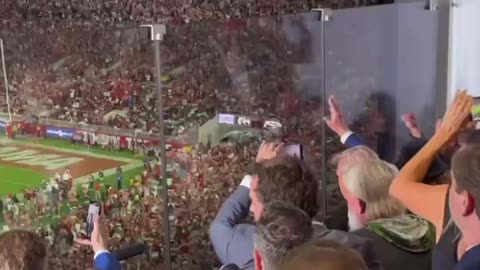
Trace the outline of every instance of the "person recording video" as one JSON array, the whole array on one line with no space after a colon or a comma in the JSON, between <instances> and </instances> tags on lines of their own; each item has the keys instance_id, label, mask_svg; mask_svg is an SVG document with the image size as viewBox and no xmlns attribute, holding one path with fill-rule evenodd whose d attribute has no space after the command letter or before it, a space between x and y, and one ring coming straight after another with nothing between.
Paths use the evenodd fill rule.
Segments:
<instances>
[{"instance_id":1,"label":"person recording video","mask_svg":"<svg viewBox=\"0 0 480 270\"><path fill-rule=\"evenodd\" d=\"M121 268L120 264L118 260L114 255L109 252L108 247L108 234L105 222L104 211L100 211L100 215L95 216L87 218L87 223L93 222L93 229L90 234L90 239L77 239L76 242L82 245L91 246L94 252L94 261L95 269L100 270L120 270Z\"/></svg>"}]
</instances>

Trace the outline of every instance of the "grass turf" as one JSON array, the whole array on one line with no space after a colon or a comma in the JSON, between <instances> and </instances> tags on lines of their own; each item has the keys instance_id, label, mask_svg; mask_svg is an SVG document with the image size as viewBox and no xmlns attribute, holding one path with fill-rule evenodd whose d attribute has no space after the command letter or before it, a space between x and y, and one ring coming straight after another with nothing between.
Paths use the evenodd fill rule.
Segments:
<instances>
[{"instance_id":1,"label":"grass turf","mask_svg":"<svg viewBox=\"0 0 480 270\"><path fill-rule=\"evenodd\" d=\"M13 166L0 165L0 198L8 194L18 193L27 188L40 187L42 181L48 179L50 176L29 169ZM51 146L52 148L67 149L74 150L79 152L99 154L124 158L141 160L143 158L136 156L133 152L125 150L123 151L113 151L102 149L99 147L93 147L89 148L83 145L76 145L67 140L44 138L40 140L31 138L24 138L20 139L33 143L39 143L45 146ZM123 172L123 186L128 188L130 178L143 172L143 167L139 165L139 167ZM116 179L116 175L105 176L105 183L115 188L117 184Z\"/></svg>"},{"instance_id":2,"label":"grass turf","mask_svg":"<svg viewBox=\"0 0 480 270\"><path fill-rule=\"evenodd\" d=\"M0 196L11 194L15 194L24 189L29 188L39 187L43 180L47 179L47 176L41 173L29 169L18 167L8 166L0 164Z\"/></svg>"},{"instance_id":3,"label":"grass turf","mask_svg":"<svg viewBox=\"0 0 480 270\"><path fill-rule=\"evenodd\" d=\"M19 194L19 198L23 197L20 192L25 189L40 187L43 180L48 179L47 175L28 169L20 167L4 165L0 164L0 198L4 198L7 194ZM99 147L93 147L89 148L83 145L76 145L67 140L43 138L41 140L29 138L20 139L34 143L39 143L45 146L50 146L53 148L68 149L86 153L93 153L124 158L141 160L144 158L136 156L132 151L113 151L102 149ZM63 202L60 212L60 216L49 214L39 219L34 222L34 228L40 225L55 224L62 218L60 217L66 215L72 210L67 202ZM123 187L128 188L130 178L142 173L144 166L142 166L123 172ZM103 184L116 188L117 184L116 175L105 176ZM0 135L0 138L6 138L6 136ZM3 227L2 221L0 223ZM2 229L0 225L0 232Z\"/></svg>"}]
</instances>

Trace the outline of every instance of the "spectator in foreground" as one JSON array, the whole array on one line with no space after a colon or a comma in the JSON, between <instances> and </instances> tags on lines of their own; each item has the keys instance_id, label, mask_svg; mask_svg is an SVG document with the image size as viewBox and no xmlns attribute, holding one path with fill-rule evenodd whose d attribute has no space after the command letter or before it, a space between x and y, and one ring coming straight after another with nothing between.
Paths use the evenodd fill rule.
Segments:
<instances>
[{"instance_id":1,"label":"spectator in foreground","mask_svg":"<svg viewBox=\"0 0 480 270\"><path fill-rule=\"evenodd\" d=\"M82 245L87 245L91 246L94 252L94 261L95 269L100 270L120 270L121 268L120 264L117 258L108 251L108 233L106 228L104 216L100 215L94 222L94 227L91 236L91 240L85 239L77 239L76 242ZM101 212L104 213L104 211Z\"/></svg>"},{"instance_id":2,"label":"spectator in foreground","mask_svg":"<svg viewBox=\"0 0 480 270\"><path fill-rule=\"evenodd\" d=\"M414 269L427 270L431 268L431 256L430 251L435 241L435 228L424 219L415 215L408 215L404 206L394 198L389 195L389 187L398 172L397 168L393 165L374 157L374 152L365 146L361 146L346 150L338 156L339 187L344 198L347 202L349 225L351 231L360 236L368 238L374 241L374 247L386 270ZM365 157L368 152L373 156L369 159Z\"/></svg>"},{"instance_id":3,"label":"spectator in foreground","mask_svg":"<svg viewBox=\"0 0 480 270\"><path fill-rule=\"evenodd\" d=\"M313 234L313 229L311 219L306 213L299 209L291 206L286 203L279 201L274 201L265 207L265 210L263 215L256 224L256 232L254 236L255 250L254 254L256 270L271 270L276 269L279 263L290 250L305 243L311 239Z\"/></svg>"},{"instance_id":4,"label":"spectator in foreground","mask_svg":"<svg viewBox=\"0 0 480 270\"><path fill-rule=\"evenodd\" d=\"M13 230L0 234L0 270L44 270L48 269L47 264L47 243L39 236L33 232L21 230Z\"/></svg>"},{"instance_id":5,"label":"spectator in foreground","mask_svg":"<svg viewBox=\"0 0 480 270\"><path fill-rule=\"evenodd\" d=\"M365 140L359 135L350 130L343 117L342 111L335 98L333 96L328 99L329 104L330 118L325 118L326 122L330 129L340 137L340 141L348 147L350 148L358 146L366 146L367 144ZM400 169L425 145L427 141L417 123L416 116L412 113L407 113L402 116L402 121L404 122L410 133L411 138L406 144L401 147L399 155L394 164ZM455 143L450 143L442 148L442 153L436 156L435 161L431 165L423 182L433 184L444 183L449 181L445 179L444 174L448 171L450 162L450 156L446 153L450 153L454 147ZM437 122L441 124L441 121Z\"/></svg>"},{"instance_id":6,"label":"spectator in foreground","mask_svg":"<svg viewBox=\"0 0 480 270\"><path fill-rule=\"evenodd\" d=\"M478 228L480 224L478 214L480 207L476 202L480 196L478 189L479 184L477 180L479 173L479 167L480 159L477 145L480 141L474 142L475 138L480 138L474 134L465 140L465 145L454 156L452 164L452 185L445 184L432 186L422 183L431 164L442 149L453 140L457 140L458 135L465 127L469 121L473 99L463 90L457 96L451 107L446 113L438 130L428 142L401 170L390 187L390 194L402 202L412 212L430 221L436 228L438 242L433 251L432 269L436 270L451 269L480 269L479 254ZM448 226L451 215L456 226ZM456 227L461 230L463 237L458 238ZM468 263L477 264L476 268L469 268ZM471 257L476 255L476 259Z\"/></svg>"},{"instance_id":7,"label":"spectator in foreground","mask_svg":"<svg viewBox=\"0 0 480 270\"><path fill-rule=\"evenodd\" d=\"M256 225L245 223L250 209L256 222L262 217L265 205L275 200L283 201L304 211L312 218L316 216L318 211L317 204L317 197L318 185L308 170L305 169L301 160L285 156L281 156L282 148L278 145L268 143L262 144L257 157L257 163L254 176L245 176L237 190L224 202L210 228L210 238L218 257L223 264L234 264L244 269L254 269L254 248L253 237ZM363 257L371 269L381 269L373 251L372 242L368 239L341 231L328 230L322 223L312 221L315 237L338 241L357 250Z\"/></svg>"},{"instance_id":8,"label":"spectator in foreground","mask_svg":"<svg viewBox=\"0 0 480 270\"><path fill-rule=\"evenodd\" d=\"M299 247L290 252L284 259L278 268L278 270L293 270L291 269L300 270L364 270L369 269L358 253L334 241L318 240Z\"/></svg>"}]
</instances>

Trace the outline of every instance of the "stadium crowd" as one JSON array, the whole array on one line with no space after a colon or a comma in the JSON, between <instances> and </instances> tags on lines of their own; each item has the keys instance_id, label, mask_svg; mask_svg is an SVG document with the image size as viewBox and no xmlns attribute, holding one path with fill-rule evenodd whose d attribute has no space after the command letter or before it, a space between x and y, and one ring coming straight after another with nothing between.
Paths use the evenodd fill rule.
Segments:
<instances>
[{"instance_id":1,"label":"stadium crowd","mask_svg":"<svg viewBox=\"0 0 480 270\"><path fill-rule=\"evenodd\" d=\"M208 269L217 265L215 257L207 247L210 240L216 254L225 269L291 269L292 265L306 269L345 269L458 269L479 269L479 242L476 230L478 226L476 173L479 159L478 142L479 134L471 117L473 98L462 90L439 124L435 134L430 139L425 138L412 115L406 115L404 119L413 139L402 148L399 159L394 164L384 161L367 145L360 134L352 132L343 120L343 113L332 96L329 100L331 116L326 123L349 149L335 155L332 162L336 167L337 182L347 206L348 232L328 225L318 220L318 182L302 160L285 152L282 142L263 142L255 156L254 146L225 143L211 148L191 147L170 150L168 159L176 161L171 176L171 218L175 228L174 241L179 249L173 256L175 269ZM161 264L162 236L159 232L162 221L161 199L157 195L159 182L154 180L157 162L147 166L144 175L132 180L128 189L116 191L107 187L106 192L87 186L81 188L92 192L98 201L102 196L105 207L107 235L111 242L107 248L113 249L122 244L134 243L140 240L149 245L148 260L134 259L125 263L126 269L153 269ZM48 257L49 269L90 269L92 252L73 243L73 239L83 231L85 208L80 207L62 220L55 233L38 231L49 239L53 257ZM69 208L75 208L82 197L72 188L69 193ZM12 217L22 217L29 214L11 215L11 207L7 207L7 223L12 223ZM6 205L20 204L19 200L13 198ZM249 222L248 211L253 213L254 223ZM47 253L40 252L38 256L45 258ZM247 170L253 158L255 165ZM53 203L49 211L56 211ZM102 269L118 269L113 266ZM458 230L463 234L458 239ZM2 234L7 236L17 231Z\"/></svg>"},{"instance_id":2,"label":"stadium crowd","mask_svg":"<svg viewBox=\"0 0 480 270\"><path fill-rule=\"evenodd\" d=\"M471 99L464 93L460 94L431 139L424 138L412 118L404 119L415 140L404 149L402 157L393 165L382 160L382 154L366 147L364 143L386 128L371 123L380 121L374 117L352 132L342 120L342 113L334 99L330 100L331 117L327 124L349 149L335 157L336 175L329 175L329 179L319 179L321 155L320 103L312 99L306 101L293 92L292 72L283 60L303 63L310 57L301 50L275 31L275 23L260 19L232 21L196 28L188 24L178 27L162 45L167 135L176 136L212 118L218 112L245 112L258 117L268 114L286 124L287 138L306 146L305 161L284 156L282 145L263 144L258 154L255 142L242 143L224 142L212 147L197 145L169 150L167 155L173 169L168 173L170 205L163 205L157 163L147 167L144 173L129 180L125 188L105 186L99 177L77 188L55 177L38 190L26 191L23 196L13 195L2 202L1 222L10 228L37 229L36 233L49 241L46 269L92 269L93 251L74 243L85 231L86 206L91 199L104 202L109 245L102 247L110 250L140 242L149 247L145 255L122 262L125 269L157 269L161 267L164 242L172 241L173 269L210 269L218 265L217 258L226 267L249 269L317 269L322 263L342 269L464 269L479 260L475 229L478 224L475 178L478 160L478 131L458 137L469 114ZM157 133L153 64L148 47L135 31L110 31L112 26L125 22L146 22L169 18L172 23L182 24L207 18L226 18L277 14L305 10L319 3L313 1L290 4L246 3L193 1L193 8L183 1L177 1L157 7L135 0L120 3L107 1L99 6L92 0L88 6L82 1L66 4L56 1L5 1L4 5L11 13L0 13L2 26L0 33L6 44L6 55L13 110L15 114L31 114L75 123L98 124ZM319 220L318 180L330 181L332 189L339 186L330 199L337 201L339 213L328 213L326 220ZM173 239L164 239L162 232L164 206L170 209ZM9 263L2 253L9 242L8 237L0 237L0 262ZM328 155L340 152L340 143L329 141ZM453 178L451 186L445 185L451 168ZM250 206L254 216L254 223L247 217ZM57 225L36 224L39 220ZM464 235L457 238L458 229Z\"/></svg>"}]
</instances>

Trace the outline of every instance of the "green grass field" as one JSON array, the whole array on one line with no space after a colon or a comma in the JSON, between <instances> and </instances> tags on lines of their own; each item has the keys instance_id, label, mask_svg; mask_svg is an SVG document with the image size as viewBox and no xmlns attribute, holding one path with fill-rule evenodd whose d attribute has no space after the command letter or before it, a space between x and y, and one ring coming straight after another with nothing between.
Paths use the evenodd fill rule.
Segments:
<instances>
[{"instance_id":1,"label":"green grass field","mask_svg":"<svg viewBox=\"0 0 480 270\"><path fill-rule=\"evenodd\" d=\"M25 168L14 166L9 166L0 164L0 197L3 197L8 194L17 193L21 190L31 188L39 187L43 180L49 179L49 176L37 171ZM97 154L115 157L127 158L133 160L141 160L141 157L137 157L130 151L111 151L102 149L97 147L89 148L82 145L75 145L65 140L45 138L39 141L36 139L25 139L17 140L15 143L21 144L22 142L27 143L39 143L43 146L47 146L52 149L63 149L74 150L75 152ZM128 186L128 179L133 176L140 174L143 170L143 166L140 166L123 172L124 182L124 186ZM116 186L116 175L105 176L105 184L108 184L114 187ZM0 136L0 139L6 139L6 136ZM23 179L20 181L17 179Z\"/></svg>"},{"instance_id":2,"label":"green grass field","mask_svg":"<svg viewBox=\"0 0 480 270\"><path fill-rule=\"evenodd\" d=\"M111 151L102 149L98 147L88 148L82 145L74 145L69 141L57 139L48 139L46 138L41 140L24 138L13 141L9 141L6 136L0 135L0 140L7 140L6 142L20 145L23 144L35 145L39 144L54 150L60 150L62 149L78 153L95 154L120 158L128 159L134 161L132 168L128 170L123 170L123 184L124 188L129 186L129 179L134 176L141 174L143 170L142 157L135 156L133 152L129 151ZM0 198L3 198L10 194L16 194L20 199L24 196L20 191L41 186L43 180L49 179L49 176L41 172L19 166L0 164ZM60 215L48 214L39 218L34 222L33 227L44 226L51 224L56 224L60 221L62 216L68 215L73 210L67 201L63 201L60 211ZM104 184L116 187L116 175L105 176ZM0 219L0 233L4 225ZM88 204L88 201L82 201L79 203ZM140 165L135 166L136 162Z\"/></svg>"},{"instance_id":3,"label":"green grass field","mask_svg":"<svg viewBox=\"0 0 480 270\"><path fill-rule=\"evenodd\" d=\"M46 180L47 176L33 170L17 167L7 166L0 164L0 196L15 193L20 189L32 188L37 187L41 184L42 180ZM21 182L13 179L22 179Z\"/></svg>"}]
</instances>

